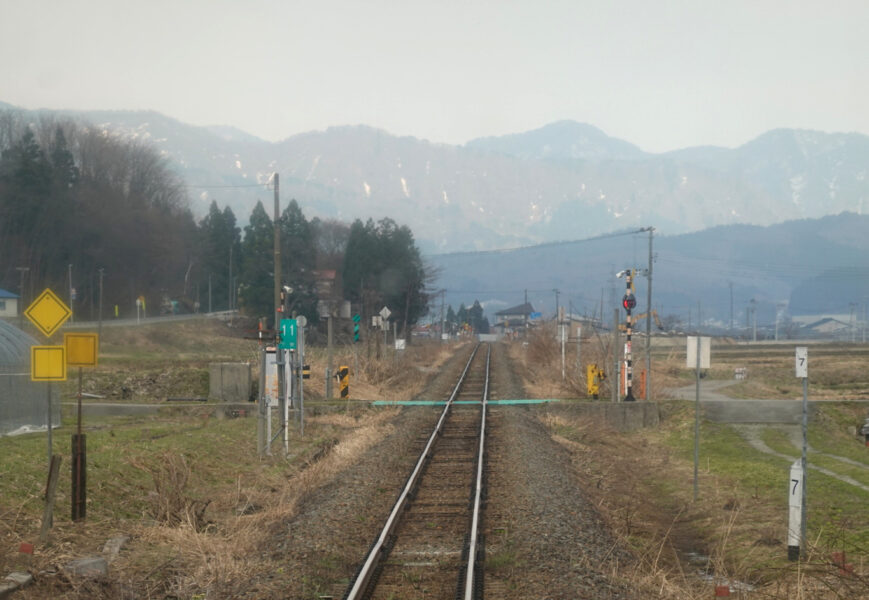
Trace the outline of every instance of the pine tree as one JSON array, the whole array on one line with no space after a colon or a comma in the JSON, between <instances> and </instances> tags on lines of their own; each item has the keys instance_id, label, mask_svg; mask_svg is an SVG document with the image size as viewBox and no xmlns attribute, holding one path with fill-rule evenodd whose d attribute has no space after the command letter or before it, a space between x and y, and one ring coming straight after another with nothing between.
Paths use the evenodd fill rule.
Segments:
<instances>
[{"instance_id":1,"label":"pine tree","mask_svg":"<svg viewBox=\"0 0 869 600\"><path fill-rule=\"evenodd\" d=\"M287 300L289 314L302 314L312 321L318 318L317 309L317 299L315 272L316 266L316 250L314 246L312 229L301 210L296 200L292 199L280 217L280 234L283 276L282 281L293 289Z\"/></svg>"},{"instance_id":2,"label":"pine tree","mask_svg":"<svg viewBox=\"0 0 869 600\"><path fill-rule=\"evenodd\" d=\"M241 275L239 289L239 299L243 310L247 315L257 317L272 316L274 309L274 227L261 202L257 202L252 212L249 223L244 229L244 236L242 247Z\"/></svg>"}]
</instances>

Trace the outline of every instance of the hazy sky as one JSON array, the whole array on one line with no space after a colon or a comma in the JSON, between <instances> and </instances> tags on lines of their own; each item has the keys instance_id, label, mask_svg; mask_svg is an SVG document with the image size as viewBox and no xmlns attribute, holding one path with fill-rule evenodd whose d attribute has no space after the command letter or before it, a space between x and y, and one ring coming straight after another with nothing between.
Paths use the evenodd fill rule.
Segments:
<instances>
[{"instance_id":1,"label":"hazy sky","mask_svg":"<svg viewBox=\"0 0 869 600\"><path fill-rule=\"evenodd\" d=\"M520 132L563 118L586 122L653 153L702 143L735 147L776 126L869 133L869 3L865 0L684 0L461 1L365 0L352 1L182 0L0 0L0 100L26 108L79 109L152 109L194 125L227 124L272 141L331 125L365 124L438 142L462 143L479 136Z\"/></svg>"}]
</instances>

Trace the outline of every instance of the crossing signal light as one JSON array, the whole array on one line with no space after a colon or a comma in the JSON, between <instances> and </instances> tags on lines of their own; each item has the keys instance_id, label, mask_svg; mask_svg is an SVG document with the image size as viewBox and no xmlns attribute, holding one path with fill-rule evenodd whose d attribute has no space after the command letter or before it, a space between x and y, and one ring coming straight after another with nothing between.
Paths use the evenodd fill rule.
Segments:
<instances>
[{"instance_id":1,"label":"crossing signal light","mask_svg":"<svg viewBox=\"0 0 869 600\"><path fill-rule=\"evenodd\" d=\"M626 294L623 298L622 303L624 308L629 311L633 309L636 305L636 300L634 294Z\"/></svg>"}]
</instances>

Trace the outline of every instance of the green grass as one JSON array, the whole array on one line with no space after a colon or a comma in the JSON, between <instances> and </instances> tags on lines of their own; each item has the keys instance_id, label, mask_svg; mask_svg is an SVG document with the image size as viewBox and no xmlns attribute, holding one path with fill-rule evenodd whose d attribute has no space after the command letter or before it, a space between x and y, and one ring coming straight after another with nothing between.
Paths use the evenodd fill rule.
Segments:
<instances>
[{"instance_id":1,"label":"green grass","mask_svg":"<svg viewBox=\"0 0 869 600\"><path fill-rule=\"evenodd\" d=\"M700 464L714 474L738 482L740 486L768 502L781 503L782 511L786 511L786 496L784 491L789 465L785 460L757 451L744 440L735 429L727 425L705 422L701 425ZM869 552L869 493L817 471L810 470L807 479L809 506L807 535L824 547L839 548L865 555ZM829 458L810 453L809 462L869 485L869 471ZM851 452L851 439L812 427L809 436L829 453L845 456ZM693 461L693 428L682 428L671 433L666 440L682 460ZM796 458L800 457L800 449L794 447L786 433L774 428L767 428L761 438L773 450Z\"/></svg>"},{"instance_id":2,"label":"green grass","mask_svg":"<svg viewBox=\"0 0 869 600\"><path fill-rule=\"evenodd\" d=\"M152 477L146 468L159 466L165 453L181 454L191 468L191 478L196 478L194 489L205 499L208 489L231 488L246 469L256 464L256 419L217 419L200 416L156 415L147 416L90 418L85 420L84 431L87 437L87 483L89 519L139 518L148 512L147 494L153 489ZM47 435L43 432L11 437L0 437L0 453L4 458L0 467L0 497L7 508L22 507L24 516L39 518L43 505L41 497L47 474ZM62 427L53 431L53 452L64 456L57 493L59 515L66 516L70 489L71 436L75 429L72 420L68 418ZM274 463L257 467L273 478L284 477L286 464Z\"/></svg>"},{"instance_id":3,"label":"green grass","mask_svg":"<svg viewBox=\"0 0 869 600\"><path fill-rule=\"evenodd\" d=\"M726 476L740 483L741 487L761 493L768 494L779 492L783 484L778 483L783 474L782 460L756 451L730 426L702 421L701 426L699 450L699 460L701 465L716 474ZM693 462L693 427L673 431L667 439L668 443L682 460Z\"/></svg>"},{"instance_id":4,"label":"green grass","mask_svg":"<svg viewBox=\"0 0 869 600\"><path fill-rule=\"evenodd\" d=\"M519 562L515 551L511 550L503 550L491 554L486 557L486 569L494 571L515 568Z\"/></svg>"}]
</instances>

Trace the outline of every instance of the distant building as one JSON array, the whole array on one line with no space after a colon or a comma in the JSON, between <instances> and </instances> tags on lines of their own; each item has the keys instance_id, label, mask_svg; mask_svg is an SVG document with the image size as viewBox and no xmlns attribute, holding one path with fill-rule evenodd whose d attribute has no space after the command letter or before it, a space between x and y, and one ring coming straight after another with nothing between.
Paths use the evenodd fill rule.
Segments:
<instances>
[{"instance_id":1,"label":"distant building","mask_svg":"<svg viewBox=\"0 0 869 600\"><path fill-rule=\"evenodd\" d=\"M13 318L18 316L18 310L19 296L1 288L0 290L0 317L4 317Z\"/></svg>"},{"instance_id":2,"label":"distant building","mask_svg":"<svg viewBox=\"0 0 869 600\"><path fill-rule=\"evenodd\" d=\"M846 338L851 334L852 330L850 324L832 317L828 317L806 324L802 330L812 337L833 338Z\"/></svg>"},{"instance_id":3,"label":"distant building","mask_svg":"<svg viewBox=\"0 0 869 600\"><path fill-rule=\"evenodd\" d=\"M525 303L520 305L502 310L495 313L496 321L492 328L498 333L508 333L523 330L529 321L531 316L535 311L530 303Z\"/></svg>"}]
</instances>

